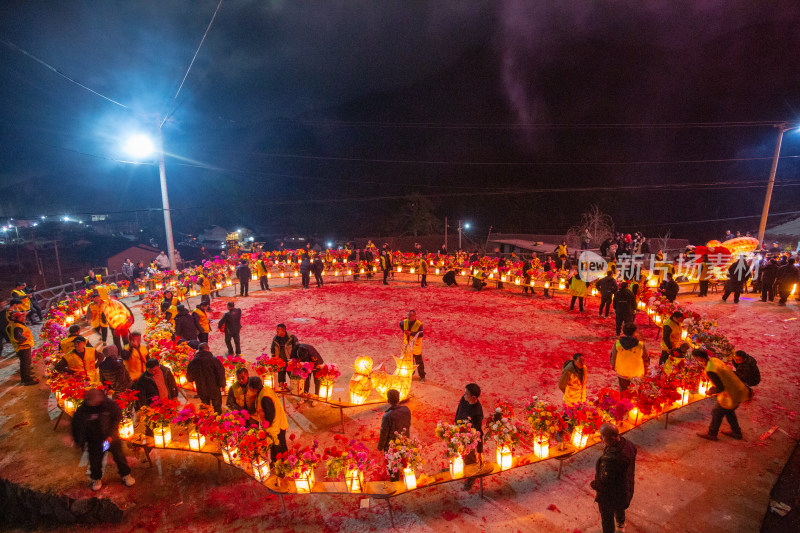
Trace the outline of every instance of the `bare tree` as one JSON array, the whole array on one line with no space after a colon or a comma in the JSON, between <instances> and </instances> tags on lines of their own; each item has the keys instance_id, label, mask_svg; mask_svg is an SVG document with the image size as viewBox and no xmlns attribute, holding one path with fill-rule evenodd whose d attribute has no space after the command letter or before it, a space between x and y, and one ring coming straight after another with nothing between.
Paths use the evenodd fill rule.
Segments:
<instances>
[{"instance_id":1,"label":"bare tree","mask_svg":"<svg viewBox=\"0 0 800 533\"><path fill-rule=\"evenodd\" d=\"M570 245L574 247L580 246L584 233L588 229L591 238L590 247L595 247L600 245L606 238L613 237L614 233L614 225L612 217L602 212L597 205L592 205L589 210L581 215L581 220L579 224L570 228L567 234L567 238Z\"/></svg>"},{"instance_id":2,"label":"bare tree","mask_svg":"<svg viewBox=\"0 0 800 533\"><path fill-rule=\"evenodd\" d=\"M671 230L667 230L665 234L662 235L657 239L658 247L656 251L660 250L666 253L668 244L671 236Z\"/></svg>"}]
</instances>

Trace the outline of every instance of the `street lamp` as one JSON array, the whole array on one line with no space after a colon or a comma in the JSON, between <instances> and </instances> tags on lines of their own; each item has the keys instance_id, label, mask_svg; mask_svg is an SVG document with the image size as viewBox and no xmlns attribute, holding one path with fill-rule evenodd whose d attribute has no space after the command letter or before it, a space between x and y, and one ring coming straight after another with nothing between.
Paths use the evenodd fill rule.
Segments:
<instances>
[{"instance_id":1,"label":"street lamp","mask_svg":"<svg viewBox=\"0 0 800 533\"><path fill-rule=\"evenodd\" d=\"M462 227L462 222L460 219L458 222L458 229L457 227L459 240L458 243L458 249L461 250L462 246L461 239L462 235L462 231L463 229L467 229L467 231L470 227L470 223L464 223Z\"/></svg>"},{"instance_id":2,"label":"street lamp","mask_svg":"<svg viewBox=\"0 0 800 533\"><path fill-rule=\"evenodd\" d=\"M775 178L781 147L783 134L787 131L797 128L797 125L790 125L786 123L775 124L779 131L768 183L757 237L759 244L763 246L763 242L770 205Z\"/></svg>"},{"instance_id":3,"label":"street lamp","mask_svg":"<svg viewBox=\"0 0 800 533\"><path fill-rule=\"evenodd\" d=\"M149 137L143 134L137 134L130 137L127 142L126 149L132 156L143 159L149 157L153 152L157 152L159 157L159 171L164 219L168 253L170 264L170 269L174 270L176 267L175 252L171 219L165 171L165 162L163 146L163 135L161 127L159 122L158 134L159 132L158 142L157 146Z\"/></svg>"}]
</instances>

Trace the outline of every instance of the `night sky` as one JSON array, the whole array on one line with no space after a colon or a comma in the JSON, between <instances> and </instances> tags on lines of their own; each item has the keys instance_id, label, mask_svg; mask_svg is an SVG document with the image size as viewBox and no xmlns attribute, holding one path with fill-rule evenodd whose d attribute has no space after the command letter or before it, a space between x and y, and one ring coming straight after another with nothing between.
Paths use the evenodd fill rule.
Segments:
<instances>
[{"instance_id":1,"label":"night sky","mask_svg":"<svg viewBox=\"0 0 800 533\"><path fill-rule=\"evenodd\" d=\"M218 2L198 0L190 2L137 1L3 2L0 15L0 217L145 211L161 208L158 171L152 160L135 166L121 146L131 132L157 133L158 117L170 116L163 128L169 188L176 233L195 232L212 223L253 227L265 233L305 233L344 238L394 232L412 193L431 202L435 217L470 220L477 235L493 231L546 233L566 231L592 203L612 215L620 229L703 239L728 229L755 230L759 219L707 221L760 214L777 132L772 123L800 120L800 3L795 1L603 2L365 2L225 1L176 100L175 95ZM785 134L771 212L796 212L800 198L800 131ZM61 73L124 106L114 104L69 81L22 53L21 49L54 67ZM663 125L738 122L740 126L688 127Z\"/></svg>"}]
</instances>

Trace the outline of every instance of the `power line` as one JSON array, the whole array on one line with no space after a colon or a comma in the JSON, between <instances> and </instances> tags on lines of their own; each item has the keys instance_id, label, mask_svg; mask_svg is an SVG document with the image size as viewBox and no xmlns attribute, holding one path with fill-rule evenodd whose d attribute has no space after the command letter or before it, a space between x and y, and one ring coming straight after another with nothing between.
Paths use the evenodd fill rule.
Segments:
<instances>
[{"instance_id":1,"label":"power line","mask_svg":"<svg viewBox=\"0 0 800 533\"><path fill-rule=\"evenodd\" d=\"M552 162L524 162L498 161L492 162L470 161L387 159L379 158L363 158L276 153L254 152L235 152L252 155L259 155L267 157L356 162L384 163L443 165L476 166L617 166L640 165L714 163L749 161L772 160L772 156L744 158L732 158L689 160L667 160L600 162L562 161ZM797 154L796 155L780 156L780 159L789 159L800 158Z\"/></svg>"},{"instance_id":2,"label":"power line","mask_svg":"<svg viewBox=\"0 0 800 533\"><path fill-rule=\"evenodd\" d=\"M173 98L173 103L175 102L185 82L202 46L210 30L221 7L223 0L220 0L205 31L201 40L196 50L184 76L174 97ZM160 126L162 128L164 124L174 112L174 110L164 115L165 116Z\"/></svg>"},{"instance_id":3,"label":"power line","mask_svg":"<svg viewBox=\"0 0 800 533\"><path fill-rule=\"evenodd\" d=\"M74 84L106 100L123 108L130 110L129 107L119 102L96 91L83 84L61 72L57 69L43 60L28 52L13 43L3 39L0 41L8 47L21 53L45 67L60 76Z\"/></svg>"}]
</instances>

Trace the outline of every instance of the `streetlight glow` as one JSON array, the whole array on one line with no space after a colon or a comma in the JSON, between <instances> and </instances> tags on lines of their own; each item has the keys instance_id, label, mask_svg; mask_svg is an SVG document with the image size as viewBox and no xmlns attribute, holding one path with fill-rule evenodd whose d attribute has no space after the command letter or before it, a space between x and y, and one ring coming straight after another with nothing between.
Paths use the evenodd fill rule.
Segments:
<instances>
[{"instance_id":1,"label":"streetlight glow","mask_svg":"<svg viewBox=\"0 0 800 533\"><path fill-rule=\"evenodd\" d=\"M470 229L470 223L465 223L464 226L465 229Z\"/></svg>"},{"instance_id":2,"label":"streetlight glow","mask_svg":"<svg viewBox=\"0 0 800 533\"><path fill-rule=\"evenodd\" d=\"M147 158L155 152L155 146L152 140L147 136L143 134L137 134L132 136L127 140L126 147L126 151L132 156L141 159Z\"/></svg>"}]
</instances>

